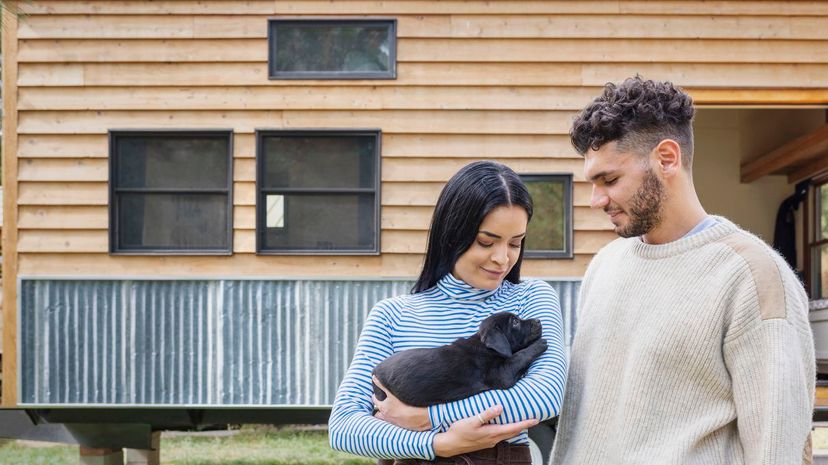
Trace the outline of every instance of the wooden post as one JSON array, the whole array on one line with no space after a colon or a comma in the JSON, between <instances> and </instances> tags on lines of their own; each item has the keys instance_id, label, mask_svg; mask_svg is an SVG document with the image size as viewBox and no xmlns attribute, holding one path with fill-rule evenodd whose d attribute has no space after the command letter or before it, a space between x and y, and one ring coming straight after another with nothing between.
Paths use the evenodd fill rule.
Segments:
<instances>
[{"instance_id":1,"label":"wooden post","mask_svg":"<svg viewBox=\"0 0 828 465\"><path fill-rule=\"evenodd\" d=\"M80 446L80 465L124 465L124 455L122 449L96 449Z\"/></svg>"},{"instance_id":2,"label":"wooden post","mask_svg":"<svg viewBox=\"0 0 828 465\"><path fill-rule=\"evenodd\" d=\"M13 406L17 405L17 309L16 305L17 293L17 270L18 266L17 247L17 196L17 158L18 142L17 129L18 125L17 98L18 64L17 66L18 44L17 34L18 22L17 15L5 8L2 11L2 59L3 127L2 147L3 189L2 267L2 306L3 320L2 399L1 406Z\"/></svg>"},{"instance_id":3,"label":"wooden post","mask_svg":"<svg viewBox=\"0 0 828 465\"><path fill-rule=\"evenodd\" d=\"M125 449L126 453L126 465L160 465L160 441L161 431L151 433L151 450L133 449Z\"/></svg>"}]
</instances>

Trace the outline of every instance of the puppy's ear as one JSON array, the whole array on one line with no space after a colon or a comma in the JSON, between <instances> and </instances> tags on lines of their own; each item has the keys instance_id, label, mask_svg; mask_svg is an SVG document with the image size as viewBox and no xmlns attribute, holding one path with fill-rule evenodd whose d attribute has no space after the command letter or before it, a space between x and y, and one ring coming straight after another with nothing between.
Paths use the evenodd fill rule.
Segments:
<instances>
[{"instance_id":1,"label":"puppy's ear","mask_svg":"<svg viewBox=\"0 0 828 465\"><path fill-rule=\"evenodd\" d=\"M481 336L481 340L485 346L495 351L505 358L512 357L512 352L510 344L506 337L502 332L495 330L485 331Z\"/></svg>"}]
</instances>

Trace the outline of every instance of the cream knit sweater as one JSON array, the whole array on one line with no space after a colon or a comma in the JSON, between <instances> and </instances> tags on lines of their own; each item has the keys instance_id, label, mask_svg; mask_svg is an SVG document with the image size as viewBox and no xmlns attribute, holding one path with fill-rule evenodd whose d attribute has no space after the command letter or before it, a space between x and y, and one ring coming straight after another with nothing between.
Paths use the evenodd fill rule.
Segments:
<instances>
[{"instance_id":1,"label":"cream knit sweater","mask_svg":"<svg viewBox=\"0 0 828 465\"><path fill-rule=\"evenodd\" d=\"M774 464L803 464L803 457L810 454L809 440L814 394L815 372L814 349L808 318L808 302L803 288L784 260L761 240L719 216L719 224L669 244L649 245L636 238L616 240L600 251L590 265L582 284L577 325L563 407L552 459L554 465L600 464Z\"/></svg>"}]
</instances>

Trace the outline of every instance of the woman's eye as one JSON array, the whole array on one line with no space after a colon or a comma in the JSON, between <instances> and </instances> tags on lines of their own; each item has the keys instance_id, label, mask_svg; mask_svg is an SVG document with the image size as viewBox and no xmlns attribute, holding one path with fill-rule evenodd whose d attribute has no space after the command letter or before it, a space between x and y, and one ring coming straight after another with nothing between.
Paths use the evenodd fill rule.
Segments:
<instances>
[{"instance_id":1,"label":"woman's eye","mask_svg":"<svg viewBox=\"0 0 828 465\"><path fill-rule=\"evenodd\" d=\"M512 248L519 249L521 246L521 244L519 243L516 244L510 243L510 245Z\"/></svg>"},{"instance_id":2,"label":"woman's eye","mask_svg":"<svg viewBox=\"0 0 828 465\"><path fill-rule=\"evenodd\" d=\"M492 246L494 244L492 243L487 243L479 241L478 240L478 244L482 247L487 248Z\"/></svg>"}]
</instances>

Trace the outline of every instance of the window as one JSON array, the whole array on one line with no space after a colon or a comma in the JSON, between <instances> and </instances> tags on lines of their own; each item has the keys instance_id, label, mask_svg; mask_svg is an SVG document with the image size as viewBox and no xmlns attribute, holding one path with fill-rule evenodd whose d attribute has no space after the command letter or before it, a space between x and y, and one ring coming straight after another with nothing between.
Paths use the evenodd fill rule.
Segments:
<instances>
[{"instance_id":1,"label":"window","mask_svg":"<svg viewBox=\"0 0 828 465\"><path fill-rule=\"evenodd\" d=\"M374 20L270 19L269 24L269 78L275 79L396 79L396 21L392 19Z\"/></svg>"},{"instance_id":2,"label":"window","mask_svg":"<svg viewBox=\"0 0 828 465\"><path fill-rule=\"evenodd\" d=\"M573 258L572 235L572 174L528 174L521 176L532 197L534 205L534 213L528 227L524 256L530 258Z\"/></svg>"},{"instance_id":3,"label":"window","mask_svg":"<svg viewBox=\"0 0 828 465\"><path fill-rule=\"evenodd\" d=\"M109 132L110 144L110 253L131 254L232 254L232 130L191 131L150 131L114 130Z\"/></svg>"},{"instance_id":4,"label":"window","mask_svg":"<svg viewBox=\"0 0 828 465\"><path fill-rule=\"evenodd\" d=\"M380 130L329 131L325 130L257 130L257 252L263 254L379 254L379 240Z\"/></svg>"},{"instance_id":5,"label":"window","mask_svg":"<svg viewBox=\"0 0 828 465\"><path fill-rule=\"evenodd\" d=\"M808 249L810 261L810 290L812 299L828 299L828 179L824 179L813 187L813 192L809 200L811 207L809 215L812 219L808 243Z\"/></svg>"}]
</instances>

